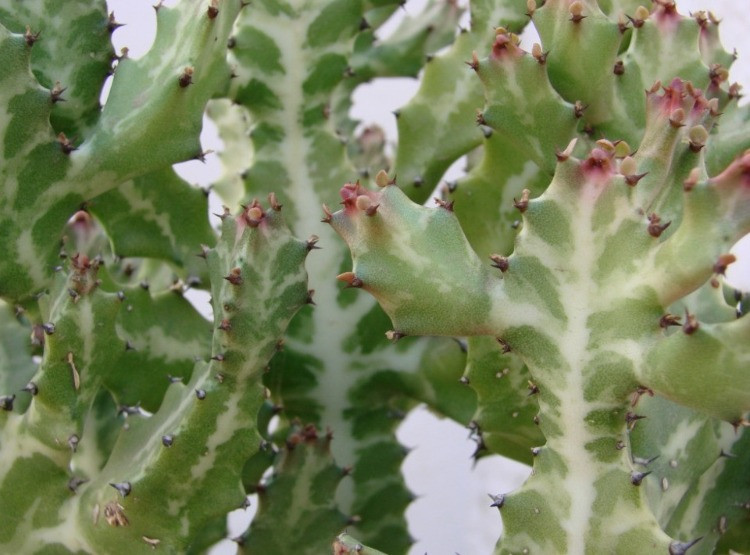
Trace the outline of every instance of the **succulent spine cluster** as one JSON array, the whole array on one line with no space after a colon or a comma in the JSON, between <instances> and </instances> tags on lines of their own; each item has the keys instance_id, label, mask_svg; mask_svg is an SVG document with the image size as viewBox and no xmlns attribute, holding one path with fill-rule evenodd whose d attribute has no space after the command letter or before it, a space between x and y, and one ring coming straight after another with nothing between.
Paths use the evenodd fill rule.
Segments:
<instances>
[{"instance_id":1,"label":"succulent spine cluster","mask_svg":"<svg viewBox=\"0 0 750 555\"><path fill-rule=\"evenodd\" d=\"M403 512L412 499L399 470L406 451L395 439L396 425L417 402L470 428L479 456L495 453L534 465L531 478L518 490L490 495L504 522L498 553L706 553L745 549L750 543L750 439L746 421L750 405L747 298L723 284L732 244L750 230L750 111L739 106L739 86L726 83L732 58L719 46L716 17L705 11L682 17L672 1L590 0L471 0L471 28L454 33L462 9L453 0L435 0L383 41L375 33L401 5L397 0L221 0L156 5L157 37L149 53L137 60L112 52L109 35L120 25L102 2L75 0L60 6L0 1L0 94L4 104L0 230L0 548L10 552L115 552L122 550L200 553L226 535L226 516L257 492L259 509L249 528L235 540L241 553L405 553L411 542ZM349 114L354 88L377 77L416 76L424 68L420 91L398 114L399 144L391 162L379 129L360 131ZM204 112L215 121L227 148L220 154L225 173L213 188L226 204L217 234L208 223L206 196L173 173L172 163L204 156L197 138ZM441 188L436 208L422 206L452 161L468 153L469 174ZM182 295L188 287L210 290L214 322L208 323ZM542 41L524 51L517 33L531 21ZM107 74L115 73L107 102L98 104Z\"/></svg>"}]
</instances>

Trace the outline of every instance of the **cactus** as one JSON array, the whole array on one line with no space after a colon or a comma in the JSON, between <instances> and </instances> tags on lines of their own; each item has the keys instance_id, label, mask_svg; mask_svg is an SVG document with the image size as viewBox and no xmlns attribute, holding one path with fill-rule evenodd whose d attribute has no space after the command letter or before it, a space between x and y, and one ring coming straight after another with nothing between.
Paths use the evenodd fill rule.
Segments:
<instances>
[{"instance_id":1,"label":"cactus","mask_svg":"<svg viewBox=\"0 0 750 555\"><path fill-rule=\"evenodd\" d=\"M412 542L403 513L413 498L399 469L407 452L394 436L400 421L418 403L469 428L478 459L493 453L532 465L532 476L515 492L488 492L504 523L497 553L722 553L750 548L748 296L724 283L732 245L750 230L750 109L739 105L739 86L727 82L732 56L722 50L713 14L680 15L670 0L655 0L648 8L628 0L470 0L470 27L455 33L464 9L454 0L431 0L420 14L409 14L389 39L378 33L403 2L396 0L183 0L172 7L156 4L157 38L140 60L114 53L109 36L120 26L103 1L71 2L63 8L0 1L0 92L7 110L0 123L4 139L0 219L0 537L2 552L203 552L227 535L226 514L258 501L257 512L246 530L234 538L241 553L405 553ZM355 88L376 78L420 75L420 90L397 114L399 141L392 160L381 129L360 127L350 114ZM226 147L219 153L223 174L208 192L190 186L172 170L172 163L205 157L198 138L204 114L214 121ZM469 175L439 187L435 206L423 206L452 162L469 154ZM210 322L185 297L191 288L211 296ZM530 21L542 42L524 50L518 34ZM207 215L209 194L224 202L215 232ZM111 91L100 107L100 91L111 73Z\"/></svg>"}]
</instances>

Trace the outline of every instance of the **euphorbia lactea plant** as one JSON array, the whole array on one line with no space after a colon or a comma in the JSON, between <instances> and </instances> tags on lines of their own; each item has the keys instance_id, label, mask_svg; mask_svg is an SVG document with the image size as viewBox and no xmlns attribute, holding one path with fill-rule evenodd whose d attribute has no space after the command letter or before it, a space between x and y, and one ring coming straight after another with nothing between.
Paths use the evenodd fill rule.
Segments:
<instances>
[{"instance_id":1,"label":"euphorbia lactea plant","mask_svg":"<svg viewBox=\"0 0 750 555\"><path fill-rule=\"evenodd\" d=\"M683 16L672 1L470 0L470 28L454 33L463 9L454 0L433 0L383 41L376 32L400 6L399 0L183 0L170 7L156 5L157 38L140 60L112 52L110 36L120 25L102 1L76 0L57 5L0 1L0 94L4 98L0 238L0 548L9 553L203 552L226 535L226 515L257 496L258 512L245 532L234 538L241 553L406 553L411 542L403 514L411 499L399 471L405 452L393 435L401 419L417 402L470 428L478 457L494 453L533 465L532 475L517 492L491 491L488 504L499 509L504 528L497 553L723 553L750 548L750 333L744 296L723 283L732 245L750 229L750 112L739 105L740 87L726 82L733 57L720 48L716 18L706 11ZM354 88L376 77L415 76L422 72L420 91L397 113L399 134L395 160L389 158L379 129L360 131L349 113ZM219 156L226 172L211 190L228 206L209 219L206 196L173 173L172 163L203 156L198 135L204 113L214 120L226 147ZM213 320L209 323L182 295L190 288L210 291ZM438 187L448 166L467 153L469 175ZM542 44L521 45L518 34L529 23L537 29ZM114 74L106 103L98 102L108 74Z\"/></svg>"}]
</instances>

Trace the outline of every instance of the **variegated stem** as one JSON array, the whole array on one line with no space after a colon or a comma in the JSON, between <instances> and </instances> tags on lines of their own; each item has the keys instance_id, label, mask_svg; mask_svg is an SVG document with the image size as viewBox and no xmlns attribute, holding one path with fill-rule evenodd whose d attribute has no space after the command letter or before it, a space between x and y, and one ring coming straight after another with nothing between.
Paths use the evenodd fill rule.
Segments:
<instances>
[{"instance_id":1,"label":"variegated stem","mask_svg":"<svg viewBox=\"0 0 750 555\"><path fill-rule=\"evenodd\" d=\"M227 38L241 5L240 0L225 1L216 18L208 17L204 3L182 3L174 8L159 7L157 39L149 53L139 60L120 59L107 104L89 135L78 139L55 134L48 120L53 103L50 99L54 92L42 88L31 75L28 65L34 40L2 30L0 53L4 60L2 80L14 85L3 88L3 99L11 109L2 125L3 135L10 138L2 173L4 204L0 213L1 247L8 255L0 268L0 296L19 300L37 292L49 283L57 254L55 240L64 224L84 202L115 187L122 181L201 154L197 136L206 102L228 79L229 71L224 62ZM178 35L192 38L189 47L177 46L172 39Z\"/></svg>"},{"instance_id":2,"label":"variegated stem","mask_svg":"<svg viewBox=\"0 0 750 555\"><path fill-rule=\"evenodd\" d=\"M326 108L335 87L341 82L361 20L360 2L340 2L294 2L285 11L258 4L242 14L233 41L230 60L238 76L233 82L233 98L247 107L252 115L253 165L244 173L247 192L254 195L270 187L276 191L279 203L293 214L294 233L300 236L316 235L322 248L310 262L311 287L315 290L314 302L320 307L303 310L293 323L283 351L275 360L268 382L284 408L284 416L316 424L319 429L330 428L335 436L331 448L337 464L354 467L353 480L343 481L336 494L341 512L362 519L353 525L361 537L388 551L402 552L410 543L402 513L410 498L397 471L405 454L393 435L400 416L412 403L398 391L401 380L395 372L416 373L427 344L390 345L384 336L387 323L372 301L340 289L331 272L348 265L346 251L337 247L333 231L320 224L319 204L335 201L335 184L358 175L347 159L345 141L336 134ZM375 386L383 389L384 405L360 402L364 391ZM373 464L389 468L394 473L373 475L356 469L373 468Z\"/></svg>"}]
</instances>

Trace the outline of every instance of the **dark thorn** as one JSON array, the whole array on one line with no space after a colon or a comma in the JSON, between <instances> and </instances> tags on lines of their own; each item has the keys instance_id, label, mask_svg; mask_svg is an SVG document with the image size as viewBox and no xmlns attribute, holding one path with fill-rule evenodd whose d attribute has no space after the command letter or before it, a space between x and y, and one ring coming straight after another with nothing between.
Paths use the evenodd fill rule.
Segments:
<instances>
[{"instance_id":1,"label":"dark thorn","mask_svg":"<svg viewBox=\"0 0 750 555\"><path fill-rule=\"evenodd\" d=\"M631 412L627 412L625 416L626 423L628 427L628 429L632 430L639 419L640 420L646 418L646 416L636 414Z\"/></svg>"},{"instance_id":2,"label":"dark thorn","mask_svg":"<svg viewBox=\"0 0 750 555\"><path fill-rule=\"evenodd\" d=\"M79 444L80 440L79 436L75 434L72 434L68 439L67 441L68 445L73 453L75 453Z\"/></svg>"},{"instance_id":3,"label":"dark thorn","mask_svg":"<svg viewBox=\"0 0 750 555\"><path fill-rule=\"evenodd\" d=\"M502 508L505 502L505 495L501 494L497 495L488 494L492 501L492 503L489 507L497 507L498 509Z\"/></svg>"},{"instance_id":4,"label":"dark thorn","mask_svg":"<svg viewBox=\"0 0 750 555\"><path fill-rule=\"evenodd\" d=\"M504 274L509 268L509 262L508 258L497 254L492 254L489 258L493 261L492 266L496 268L501 270Z\"/></svg>"},{"instance_id":5,"label":"dark thorn","mask_svg":"<svg viewBox=\"0 0 750 555\"><path fill-rule=\"evenodd\" d=\"M125 481L120 483L109 483L110 486L117 490L119 494L123 497L127 497L131 492L131 486L130 482Z\"/></svg>"},{"instance_id":6,"label":"dark thorn","mask_svg":"<svg viewBox=\"0 0 750 555\"><path fill-rule=\"evenodd\" d=\"M359 30L362 31L366 30L371 28L371 27L368 21L363 17L360 22L359 26Z\"/></svg>"},{"instance_id":7,"label":"dark thorn","mask_svg":"<svg viewBox=\"0 0 750 555\"><path fill-rule=\"evenodd\" d=\"M418 188L422 186L424 183L424 179L421 177L423 176L416 176L413 180L413 185Z\"/></svg>"},{"instance_id":8,"label":"dark thorn","mask_svg":"<svg viewBox=\"0 0 750 555\"><path fill-rule=\"evenodd\" d=\"M68 89L66 87L62 87L60 83L56 82L54 86L50 91L50 99L53 104L59 102L66 100L61 96L63 92Z\"/></svg>"},{"instance_id":9,"label":"dark thorn","mask_svg":"<svg viewBox=\"0 0 750 555\"><path fill-rule=\"evenodd\" d=\"M129 340L125 342L125 351L127 351L136 350L132 343Z\"/></svg>"},{"instance_id":10,"label":"dark thorn","mask_svg":"<svg viewBox=\"0 0 750 555\"><path fill-rule=\"evenodd\" d=\"M394 330L388 330L385 334L387 339L395 343L396 342L400 340L402 338L406 336L406 334L402 332Z\"/></svg>"},{"instance_id":11,"label":"dark thorn","mask_svg":"<svg viewBox=\"0 0 750 555\"><path fill-rule=\"evenodd\" d=\"M16 396L14 394L8 395L0 396L0 409L7 411L12 411L13 409L14 401Z\"/></svg>"},{"instance_id":12,"label":"dark thorn","mask_svg":"<svg viewBox=\"0 0 750 555\"><path fill-rule=\"evenodd\" d=\"M511 351L511 347L510 346L504 339L500 338L496 338L497 342L501 345L501 349L503 355Z\"/></svg>"},{"instance_id":13,"label":"dark thorn","mask_svg":"<svg viewBox=\"0 0 750 555\"><path fill-rule=\"evenodd\" d=\"M528 388L529 392L527 396L531 396L534 395L539 394L539 389L537 385L530 381L528 383Z\"/></svg>"},{"instance_id":14,"label":"dark thorn","mask_svg":"<svg viewBox=\"0 0 750 555\"><path fill-rule=\"evenodd\" d=\"M202 258L205 259L207 258L207 255L210 250L210 248L209 247L205 245L201 245L201 252L196 255L197 256Z\"/></svg>"},{"instance_id":15,"label":"dark thorn","mask_svg":"<svg viewBox=\"0 0 750 555\"><path fill-rule=\"evenodd\" d=\"M231 330L231 324L229 320L227 319L223 319L218 327L218 329L226 332L227 331Z\"/></svg>"},{"instance_id":16,"label":"dark thorn","mask_svg":"<svg viewBox=\"0 0 750 555\"><path fill-rule=\"evenodd\" d=\"M537 415L536 414L533 418L533 423L538 426L540 423L540 417Z\"/></svg>"},{"instance_id":17,"label":"dark thorn","mask_svg":"<svg viewBox=\"0 0 750 555\"><path fill-rule=\"evenodd\" d=\"M30 381L20 390L30 393L33 397L34 396L38 394L38 387L35 383Z\"/></svg>"},{"instance_id":18,"label":"dark thorn","mask_svg":"<svg viewBox=\"0 0 750 555\"><path fill-rule=\"evenodd\" d=\"M532 449L531 447L531 452L534 457L538 456L541 451L541 448L539 447L533 447Z\"/></svg>"},{"instance_id":19,"label":"dark thorn","mask_svg":"<svg viewBox=\"0 0 750 555\"><path fill-rule=\"evenodd\" d=\"M699 537L689 542L684 542L674 541L670 543L669 548L669 555L685 555L690 548L701 540L704 537Z\"/></svg>"},{"instance_id":20,"label":"dark thorn","mask_svg":"<svg viewBox=\"0 0 750 555\"><path fill-rule=\"evenodd\" d=\"M73 151L77 150L72 141L68 139L64 133L60 132L58 135L57 140L63 153L67 155L71 154Z\"/></svg>"},{"instance_id":21,"label":"dark thorn","mask_svg":"<svg viewBox=\"0 0 750 555\"><path fill-rule=\"evenodd\" d=\"M628 186L635 186L641 179L647 175L648 175L648 172L645 172L641 174L634 174L625 176L625 180Z\"/></svg>"},{"instance_id":22,"label":"dark thorn","mask_svg":"<svg viewBox=\"0 0 750 555\"><path fill-rule=\"evenodd\" d=\"M400 116L400 112L399 110L395 110L392 112L396 119L398 119Z\"/></svg>"},{"instance_id":23,"label":"dark thorn","mask_svg":"<svg viewBox=\"0 0 750 555\"><path fill-rule=\"evenodd\" d=\"M530 191L528 189L524 189L521 194L520 200L517 200L514 198L513 206L518 209L522 214L527 210L529 202Z\"/></svg>"},{"instance_id":24,"label":"dark thorn","mask_svg":"<svg viewBox=\"0 0 750 555\"><path fill-rule=\"evenodd\" d=\"M167 377L168 381L171 383L182 383L183 378L179 376L173 376L168 374Z\"/></svg>"},{"instance_id":25,"label":"dark thorn","mask_svg":"<svg viewBox=\"0 0 750 555\"><path fill-rule=\"evenodd\" d=\"M68 293L72 299L75 304L77 302L79 297L79 293L73 289L69 288L68 289Z\"/></svg>"},{"instance_id":26,"label":"dark thorn","mask_svg":"<svg viewBox=\"0 0 750 555\"><path fill-rule=\"evenodd\" d=\"M281 211L283 205L279 203L275 193L271 192L268 196L269 202L270 205L273 210L277 212Z\"/></svg>"},{"instance_id":27,"label":"dark thorn","mask_svg":"<svg viewBox=\"0 0 750 555\"><path fill-rule=\"evenodd\" d=\"M207 9L207 14L208 18L212 20L216 18L218 16L219 12L218 5L218 1L216 0L212 0L212 2L211 3Z\"/></svg>"},{"instance_id":28,"label":"dark thorn","mask_svg":"<svg viewBox=\"0 0 750 555\"><path fill-rule=\"evenodd\" d=\"M243 279L241 275L241 269L238 267L231 269L230 274L222 278L226 280L231 284L237 286L241 285L243 283Z\"/></svg>"},{"instance_id":29,"label":"dark thorn","mask_svg":"<svg viewBox=\"0 0 750 555\"><path fill-rule=\"evenodd\" d=\"M315 306L316 304L313 299L313 294L314 296L315 290L311 289L307 291L307 294L305 302L307 304Z\"/></svg>"},{"instance_id":30,"label":"dark thorn","mask_svg":"<svg viewBox=\"0 0 750 555\"><path fill-rule=\"evenodd\" d=\"M511 225L511 228L515 230L516 228L517 230L521 223L519 220L515 220Z\"/></svg>"},{"instance_id":31,"label":"dark thorn","mask_svg":"<svg viewBox=\"0 0 750 555\"><path fill-rule=\"evenodd\" d=\"M643 466L648 466L650 463L659 458L660 455L656 455L647 459L646 459L639 457L634 456L633 459L633 463L636 464Z\"/></svg>"},{"instance_id":32,"label":"dark thorn","mask_svg":"<svg viewBox=\"0 0 750 555\"><path fill-rule=\"evenodd\" d=\"M623 75L625 71L624 64L622 60L618 60L615 64L613 69L613 73L618 76Z\"/></svg>"},{"instance_id":33,"label":"dark thorn","mask_svg":"<svg viewBox=\"0 0 750 555\"><path fill-rule=\"evenodd\" d=\"M489 127L483 126L481 126L483 135L487 139L491 138L493 134L493 129Z\"/></svg>"},{"instance_id":34,"label":"dark thorn","mask_svg":"<svg viewBox=\"0 0 750 555\"><path fill-rule=\"evenodd\" d=\"M171 447L173 445L174 437L171 435L163 435L162 438L162 442L163 446L167 447Z\"/></svg>"},{"instance_id":35,"label":"dark thorn","mask_svg":"<svg viewBox=\"0 0 750 555\"><path fill-rule=\"evenodd\" d=\"M626 445L625 444L622 440L618 440L615 445L616 450L620 450L624 449Z\"/></svg>"},{"instance_id":36,"label":"dark thorn","mask_svg":"<svg viewBox=\"0 0 750 555\"><path fill-rule=\"evenodd\" d=\"M47 335L51 335L54 334L55 330L55 324L51 322L48 322L41 325L42 328Z\"/></svg>"},{"instance_id":37,"label":"dark thorn","mask_svg":"<svg viewBox=\"0 0 750 555\"><path fill-rule=\"evenodd\" d=\"M685 321L682 328L684 333L687 335L691 335L692 334L699 329L699 324L695 315L689 313L686 307L685 316Z\"/></svg>"},{"instance_id":38,"label":"dark thorn","mask_svg":"<svg viewBox=\"0 0 750 555\"><path fill-rule=\"evenodd\" d=\"M323 223L330 223L332 220L332 214L330 210L327 206L327 205L323 204L322 207L323 208L324 216L322 220L320 221Z\"/></svg>"},{"instance_id":39,"label":"dark thorn","mask_svg":"<svg viewBox=\"0 0 750 555\"><path fill-rule=\"evenodd\" d=\"M722 449L720 451L719 458L734 458L738 457L736 455L732 453L726 452Z\"/></svg>"},{"instance_id":40,"label":"dark thorn","mask_svg":"<svg viewBox=\"0 0 750 555\"><path fill-rule=\"evenodd\" d=\"M140 414L140 407L139 403L135 405L121 405L118 409L118 416L122 414L129 415L133 415Z\"/></svg>"},{"instance_id":41,"label":"dark thorn","mask_svg":"<svg viewBox=\"0 0 750 555\"><path fill-rule=\"evenodd\" d=\"M198 400L203 400L206 398L206 394L205 390L201 389L196 389L195 392L196 396Z\"/></svg>"},{"instance_id":42,"label":"dark thorn","mask_svg":"<svg viewBox=\"0 0 750 555\"><path fill-rule=\"evenodd\" d=\"M369 207L365 210L365 214L370 217L374 216L376 214L380 204L376 204Z\"/></svg>"},{"instance_id":43,"label":"dark thorn","mask_svg":"<svg viewBox=\"0 0 750 555\"><path fill-rule=\"evenodd\" d=\"M650 474L651 474L651 471L643 472L632 471L630 477L631 484L635 486L640 486L644 478Z\"/></svg>"},{"instance_id":44,"label":"dark thorn","mask_svg":"<svg viewBox=\"0 0 750 555\"><path fill-rule=\"evenodd\" d=\"M459 380L459 382L463 385L469 385L470 381L468 377L466 376L462 376Z\"/></svg>"},{"instance_id":45,"label":"dark thorn","mask_svg":"<svg viewBox=\"0 0 750 555\"><path fill-rule=\"evenodd\" d=\"M182 88L186 88L193 83L192 78L194 71L193 67L185 67L178 79L179 86Z\"/></svg>"},{"instance_id":46,"label":"dark thorn","mask_svg":"<svg viewBox=\"0 0 750 555\"><path fill-rule=\"evenodd\" d=\"M227 48L229 49L233 49L236 45L236 38L234 37L229 37L227 41Z\"/></svg>"},{"instance_id":47,"label":"dark thorn","mask_svg":"<svg viewBox=\"0 0 750 555\"><path fill-rule=\"evenodd\" d=\"M72 492L76 493L79 486L89 481L83 478L73 476L69 480L67 484L68 489Z\"/></svg>"},{"instance_id":48,"label":"dark thorn","mask_svg":"<svg viewBox=\"0 0 750 555\"><path fill-rule=\"evenodd\" d=\"M670 326L677 326L681 325L681 317L673 314L667 313L660 318L659 323L660 328L666 328Z\"/></svg>"},{"instance_id":49,"label":"dark thorn","mask_svg":"<svg viewBox=\"0 0 750 555\"><path fill-rule=\"evenodd\" d=\"M218 362L222 362L225 360L225 356L222 354L218 354L213 356L210 359Z\"/></svg>"},{"instance_id":50,"label":"dark thorn","mask_svg":"<svg viewBox=\"0 0 750 555\"><path fill-rule=\"evenodd\" d=\"M24 34L24 38L27 46L32 47L37 40L38 42L41 32L33 33L28 25Z\"/></svg>"},{"instance_id":51,"label":"dark thorn","mask_svg":"<svg viewBox=\"0 0 750 555\"><path fill-rule=\"evenodd\" d=\"M123 291L118 291L116 294L118 300L120 301L124 301L125 297L125 295Z\"/></svg>"},{"instance_id":52,"label":"dark thorn","mask_svg":"<svg viewBox=\"0 0 750 555\"><path fill-rule=\"evenodd\" d=\"M662 224L659 216L654 213L648 216L649 224L647 228L649 234L653 237L657 238L671 225L671 221Z\"/></svg>"},{"instance_id":53,"label":"dark thorn","mask_svg":"<svg viewBox=\"0 0 750 555\"><path fill-rule=\"evenodd\" d=\"M147 281L146 280L142 280L139 285L143 290L147 290L149 289L149 285Z\"/></svg>"},{"instance_id":54,"label":"dark thorn","mask_svg":"<svg viewBox=\"0 0 750 555\"><path fill-rule=\"evenodd\" d=\"M455 201L447 201L449 202L443 201L443 200L436 197L434 200L438 206L450 212L453 212L454 202Z\"/></svg>"},{"instance_id":55,"label":"dark thorn","mask_svg":"<svg viewBox=\"0 0 750 555\"><path fill-rule=\"evenodd\" d=\"M347 525L355 525L361 522L361 517L358 515L353 515L347 518ZM356 551L361 551L361 549L360 549Z\"/></svg>"}]
</instances>

